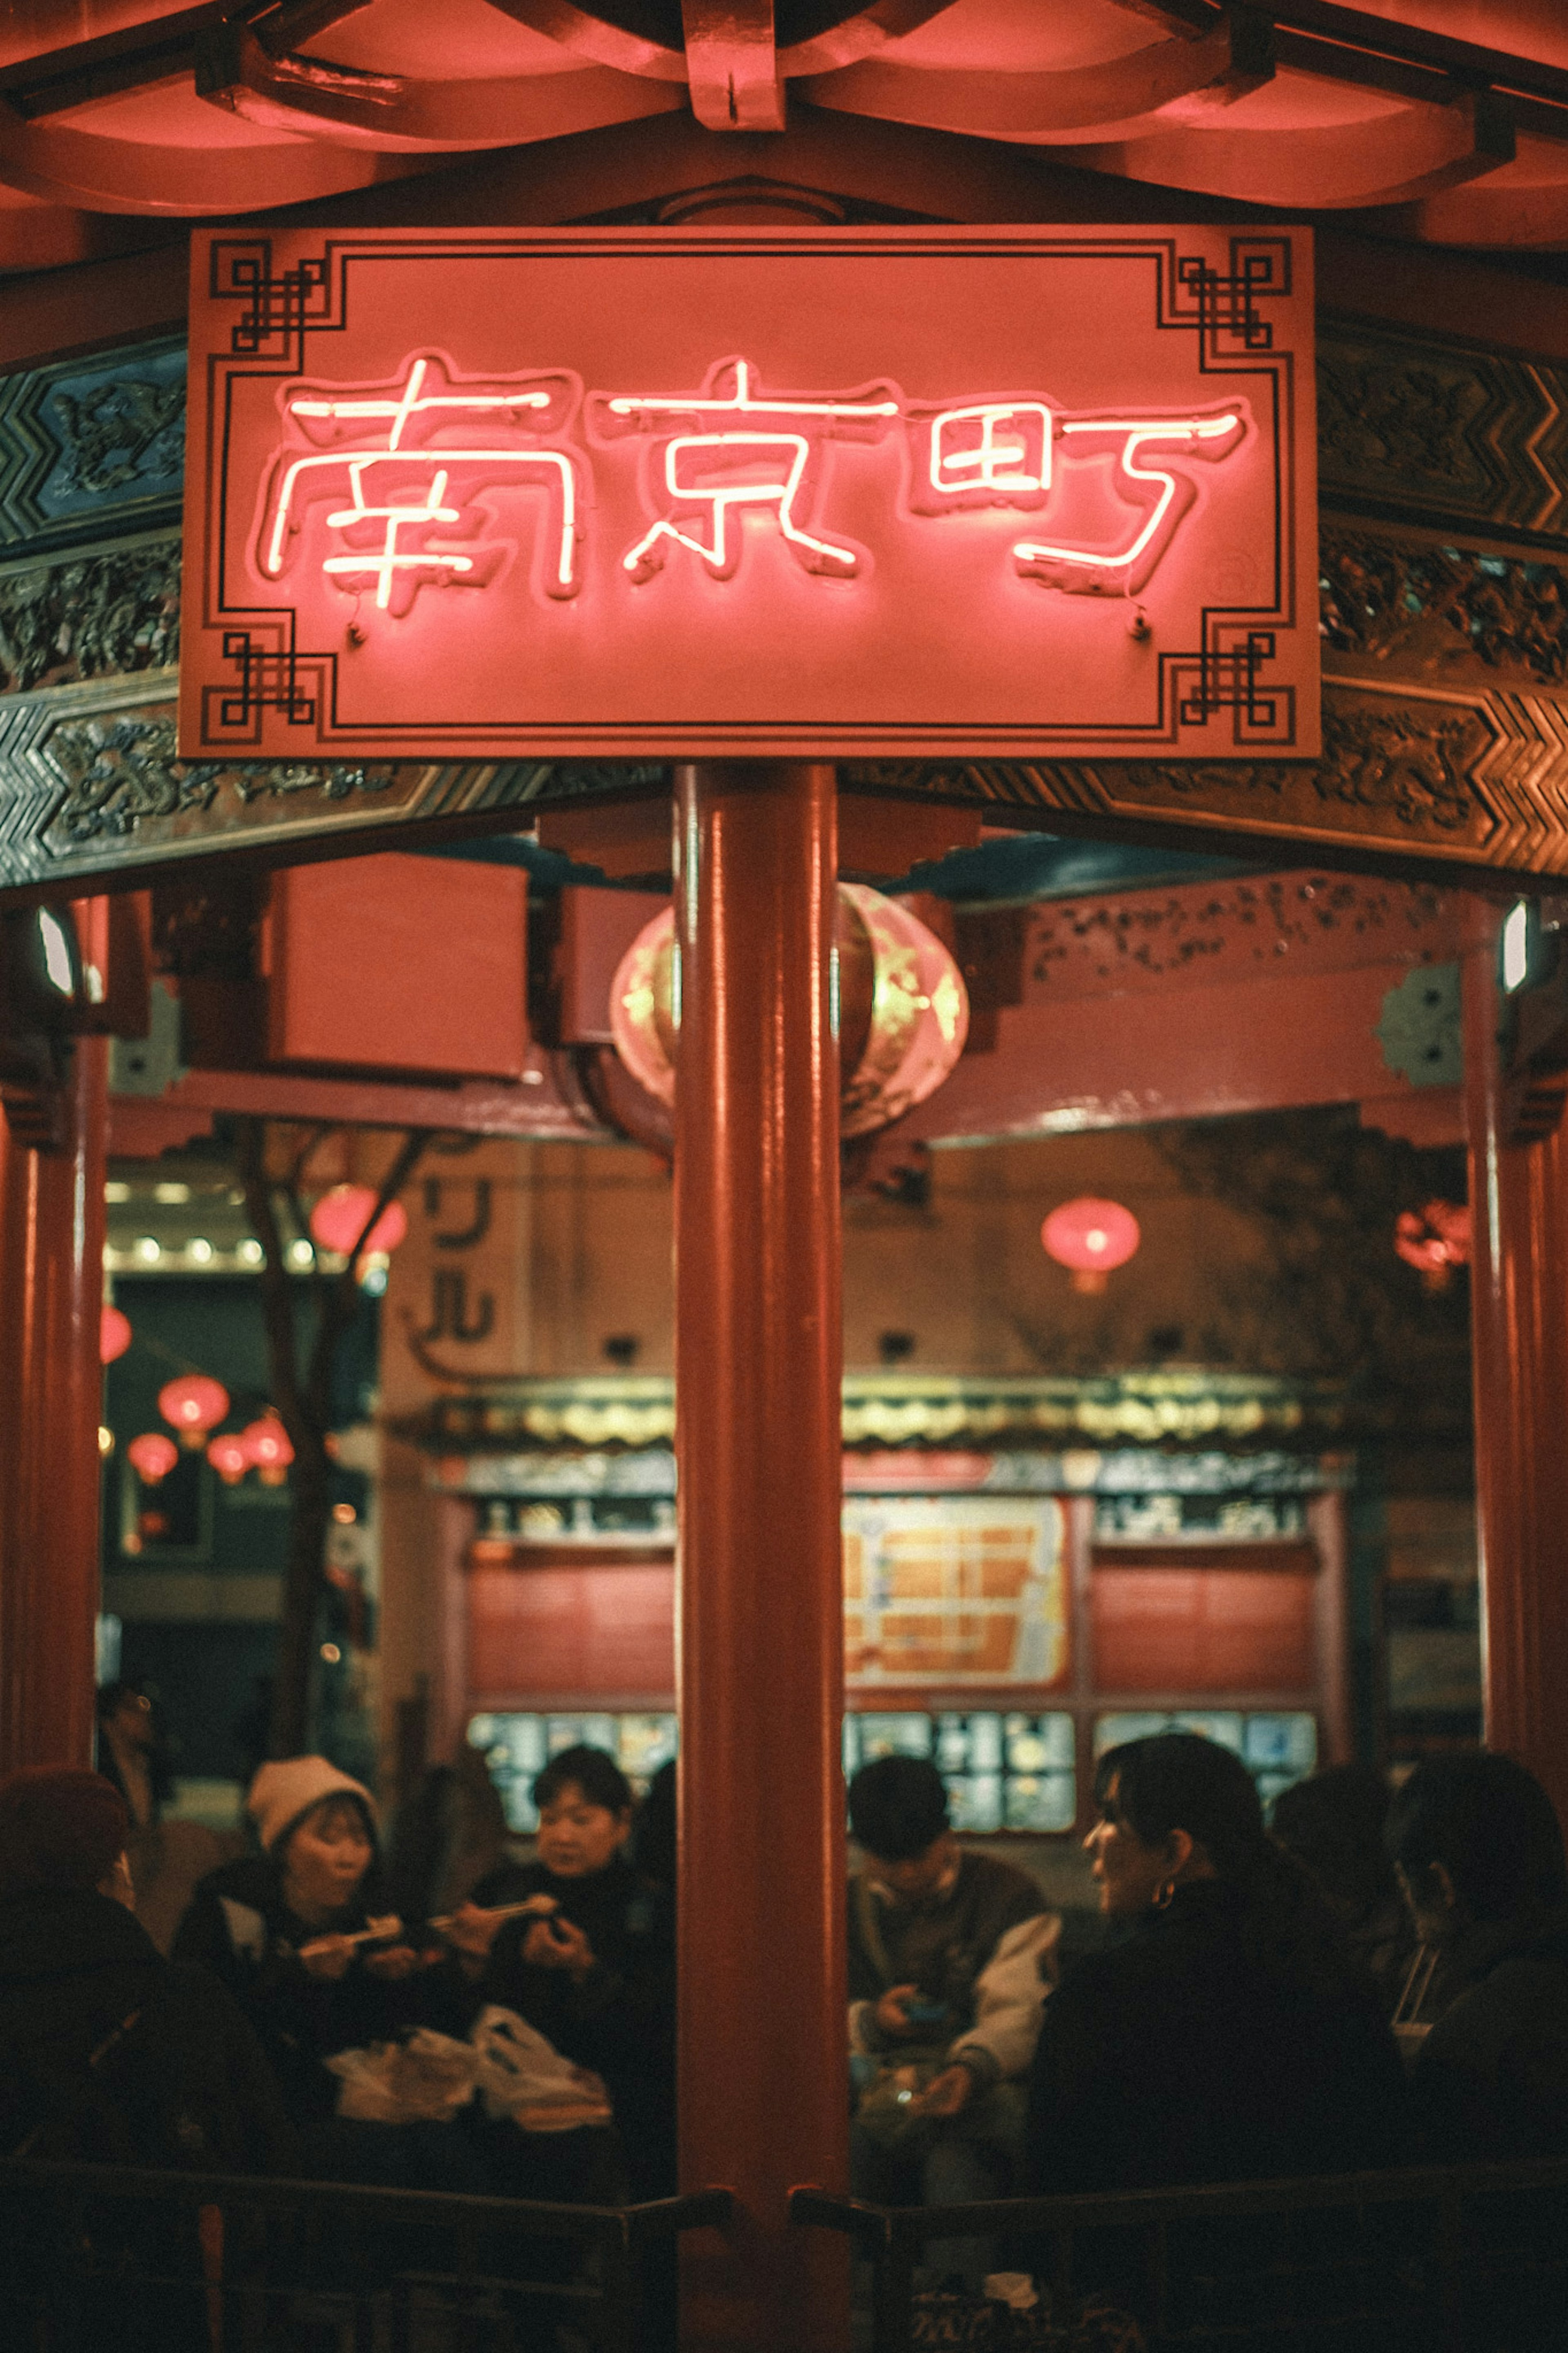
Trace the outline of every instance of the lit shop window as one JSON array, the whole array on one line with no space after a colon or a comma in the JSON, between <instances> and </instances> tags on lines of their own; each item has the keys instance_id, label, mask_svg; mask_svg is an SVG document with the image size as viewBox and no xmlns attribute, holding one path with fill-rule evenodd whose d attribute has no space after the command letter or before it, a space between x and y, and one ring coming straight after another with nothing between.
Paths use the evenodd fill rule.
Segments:
<instances>
[{"instance_id":1,"label":"lit shop window","mask_svg":"<svg viewBox=\"0 0 1568 2353\"><path fill-rule=\"evenodd\" d=\"M845 1717L844 1758L847 1777L877 1757L898 1754L928 1757L936 1763L946 1782L953 1827L963 1832L1066 1832L1073 1828L1077 1807L1073 1719L1066 1712L1039 1715L985 1711L967 1714L868 1712Z\"/></svg>"},{"instance_id":2,"label":"lit shop window","mask_svg":"<svg viewBox=\"0 0 1568 2353\"><path fill-rule=\"evenodd\" d=\"M1100 1715L1094 1725L1094 1751L1097 1758L1110 1748L1130 1741L1169 1732L1194 1732L1235 1751L1247 1767L1266 1806L1285 1788L1315 1771L1318 1760L1318 1726L1315 1715L1306 1712L1242 1714L1241 1712L1125 1712Z\"/></svg>"},{"instance_id":3,"label":"lit shop window","mask_svg":"<svg viewBox=\"0 0 1568 2353\"><path fill-rule=\"evenodd\" d=\"M531 1782L552 1757L573 1746L586 1744L614 1757L640 1799L654 1773L677 1753L677 1716L670 1714L480 1714L470 1719L468 1736L471 1745L481 1749L501 1799L510 1830L525 1836L538 1828L538 1815L531 1798Z\"/></svg>"}]
</instances>

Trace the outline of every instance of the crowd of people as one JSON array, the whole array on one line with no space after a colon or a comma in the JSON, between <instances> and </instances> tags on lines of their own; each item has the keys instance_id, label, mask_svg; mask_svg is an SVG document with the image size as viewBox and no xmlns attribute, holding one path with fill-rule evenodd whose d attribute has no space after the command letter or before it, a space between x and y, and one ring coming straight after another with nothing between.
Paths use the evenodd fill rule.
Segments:
<instances>
[{"instance_id":1,"label":"crowd of people","mask_svg":"<svg viewBox=\"0 0 1568 2353\"><path fill-rule=\"evenodd\" d=\"M891 1756L861 1768L848 1792L858 1857L847 1904L852 2187L872 2200L946 2204L1030 2193L1086 2192L1568 2153L1568 1882L1560 1825L1540 1783L1506 1756L1454 1754L1423 1762L1394 1794L1368 1769L1339 1767L1285 1793L1268 1828L1251 1778L1229 1750L1189 1735L1131 1741L1100 1759L1089 1851L1105 1926L1098 1943L1064 1964L1060 1924L1031 1873L957 1841L942 1778L928 1761ZM255 1843L201 1881L164 1957L137 1920L126 1856L136 1825L136 1774L36 1769L0 1785L0 2153L273 2173L602 2203L668 2195L675 2187L674 1794L668 1772L638 1809L616 1762L584 1746L556 1756L533 1785L540 1826L531 1859L475 1846L455 1897L431 1855L388 1873L374 1798L320 1756L264 1763L247 1800ZM557 2068L565 2114L481 2096L459 2061L494 2035ZM412 2052L403 2107L396 2070L378 2077L380 2108L343 2096L367 2053ZM953 2240L938 2268L976 2277L987 2245Z\"/></svg>"}]
</instances>

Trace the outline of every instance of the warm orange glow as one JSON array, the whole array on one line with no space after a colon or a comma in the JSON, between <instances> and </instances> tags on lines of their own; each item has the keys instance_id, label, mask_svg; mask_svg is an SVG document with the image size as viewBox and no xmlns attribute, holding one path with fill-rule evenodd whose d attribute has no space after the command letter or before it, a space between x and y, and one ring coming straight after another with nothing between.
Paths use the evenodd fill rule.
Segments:
<instances>
[{"instance_id":1,"label":"warm orange glow","mask_svg":"<svg viewBox=\"0 0 1568 2353\"><path fill-rule=\"evenodd\" d=\"M1141 1245L1141 1230L1135 1217L1121 1204L1090 1197L1080 1197L1054 1209L1041 1226L1041 1242L1047 1254L1071 1272L1074 1288L1089 1293L1103 1290L1107 1274L1131 1259Z\"/></svg>"},{"instance_id":2,"label":"warm orange glow","mask_svg":"<svg viewBox=\"0 0 1568 2353\"><path fill-rule=\"evenodd\" d=\"M369 1187L345 1183L333 1187L318 1200L310 1216L310 1234L319 1246L345 1257L353 1252L375 1208L378 1194ZM390 1203L364 1240L362 1255L391 1253L407 1235L407 1214L398 1202Z\"/></svg>"},{"instance_id":3,"label":"warm orange glow","mask_svg":"<svg viewBox=\"0 0 1568 2353\"><path fill-rule=\"evenodd\" d=\"M235 1433L224 1433L213 1438L206 1449L207 1460L226 1485L237 1485L245 1476L251 1466L249 1452L240 1436Z\"/></svg>"},{"instance_id":4,"label":"warm orange glow","mask_svg":"<svg viewBox=\"0 0 1568 2353\"><path fill-rule=\"evenodd\" d=\"M156 1486L174 1466L179 1458L179 1450L168 1437L160 1432L147 1432L133 1438L127 1447L127 1456L143 1485Z\"/></svg>"},{"instance_id":5,"label":"warm orange glow","mask_svg":"<svg viewBox=\"0 0 1568 2353\"><path fill-rule=\"evenodd\" d=\"M271 1486L282 1485L296 1452L280 1419L275 1414L268 1413L248 1426L239 1436L248 1462L256 1466L262 1483Z\"/></svg>"},{"instance_id":6,"label":"warm orange glow","mask_svg":"<svg viewBox=\"0 0 1568 2353\"><path fill-rule=\"evenodd\" d=\"M205 1375L183 1376L166 1384L158 1393L159 1412L179 1432L182 1443L193 1451L201 1448L207 1433L229 1412L229 1395L220 1383Z\"/></svg>"}]
</instances>

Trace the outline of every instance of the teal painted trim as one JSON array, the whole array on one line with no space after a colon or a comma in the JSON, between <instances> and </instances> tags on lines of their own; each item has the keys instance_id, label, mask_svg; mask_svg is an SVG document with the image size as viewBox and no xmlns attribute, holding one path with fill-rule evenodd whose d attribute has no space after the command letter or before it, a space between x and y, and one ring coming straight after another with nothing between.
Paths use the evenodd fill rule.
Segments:
<instances>
[{"instance_id":1,"label":"teal painted trim","mask_svg":"<svg viewBox=\"0 0 1568 2353\"><path fill-rule=\"evenodd\" d=\"M0 562L179 522L184 488L186 347L183 337L170 337L107 353L68 360L0 379Z\"/></svg>"}]
</instances>

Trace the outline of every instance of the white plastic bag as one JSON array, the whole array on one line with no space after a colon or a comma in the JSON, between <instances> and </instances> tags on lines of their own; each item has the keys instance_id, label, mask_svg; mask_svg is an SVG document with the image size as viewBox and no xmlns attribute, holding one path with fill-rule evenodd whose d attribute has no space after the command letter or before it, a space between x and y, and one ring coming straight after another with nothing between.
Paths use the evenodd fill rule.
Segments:
<instances>
[{"instance_id":1,"label":"white plastic bag","mask_svg":"<svg viewBox=\"0 0 1568 2353\"><path fill-rule=\"evenodd\" d=\"M477 2079L487 2116L493 2119L509 2118L528 2131L559 2131L610 2122L612 2111L606 2090L599 2077L573 2064L515 2011L491 2004L483 2010L469 2033L477 2062Z\"/></svg>"},{"instance_id":2,"label":"white plastic bag","mask_svg":"<svg viewBox=\"0 0 1568 2353\"><path fill-rule=\"evenodd\" d=\"M342 2116L389 2124L450 2121L473 2095L479 2063L473 2045L426 2029L417 2029L405 2042L348 2049L327 2059L325 2065L341 2079L336 2112Z\"/></svg>"}]
</instances>

